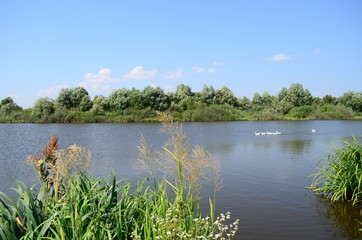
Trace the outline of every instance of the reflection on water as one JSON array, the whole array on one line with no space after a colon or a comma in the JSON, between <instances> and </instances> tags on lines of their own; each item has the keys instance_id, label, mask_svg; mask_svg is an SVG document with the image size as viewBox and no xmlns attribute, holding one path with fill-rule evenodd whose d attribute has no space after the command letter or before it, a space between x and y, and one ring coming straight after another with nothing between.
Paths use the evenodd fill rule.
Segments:
<instances>
[{"instance_id":1,"label":"reflection on water","mask_svg":"<svg viewBox=\"0 0 362 240\"><path fill-rule=\"evenodd\" d=\"M362 121L306 121L290 122L273 121L269 122L184 123L186 133L190 140L191 146L200 145L215 155L220 160L224 184L217 197L217 209L221 212L231 211L232 217L240 219L240 229L235 239L264 240L300 240L311 239L320 240L362 238L358 232L358 224L354 219L362 219L353 208L330 204L322 199L307 199L305 186L311 185L312 179L305 177L311 174L318 161L333 151L332 145L340 146L343 140L350 139L352 134L362 142ZM92 151L93 161L89 171L96 177L108 177L113 167L119 178L141 179L147 175L137 168L137 148L141 135L156 149L162 146L167 136L159 132L160 124L81 124L77 125L63 124L0 124L0 191L14 186L14 179L20 179L31 185L35 177L23 162L26 156L41 151L48 138L54 133L59 133L61 149L73 144L85 146ZM276 131L282 132L281 135L255 136L254 131ZM204 208L208 209L208 196L212 194L212 189L206 187L203 192L205 197L202 202ZM317 129L317 133L311 133L311 129Z\"/></svg>"},{"instance_id":2,"label":"reflection on water","mask_svg":"<svg viewBox=\"0 0 362 240\"><path fill-rule=\"evenodd\" d=\"M316 196L312 204L321 218L332 222L335 227L330 229L332 235L336 237L345 237L345 236L349 239L353 239L362 238L362 231L358 231L362 226L358 221L362 222L362 214L361 216L362 207L354 207L349 203L334 203L327 199L322 197Z\"/></svg>"},{"instance_id":3,"label":"reflection on water","mask_svg":"<svg viewBox=\"0 0 362 240\"><path fill-rule=\"evenodd\" d=\"M312 139L308 138L310 139L294 139L282 140L277 143L279 143L279 147L282 151L289 152L290 152L296 155L301 155L305 153L311 145L312 141Z\"/></svg>"}]
</instances>

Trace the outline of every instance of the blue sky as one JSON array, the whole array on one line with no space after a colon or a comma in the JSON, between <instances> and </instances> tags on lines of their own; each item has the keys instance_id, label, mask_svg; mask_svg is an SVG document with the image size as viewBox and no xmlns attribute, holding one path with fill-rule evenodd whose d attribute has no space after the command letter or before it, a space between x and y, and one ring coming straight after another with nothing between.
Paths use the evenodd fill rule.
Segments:
<instances>
[{"instance_id":1,"label":"blue sky","mask_svg":"<svg viewBox=\"0 0 362 240\"><path fill-rule=\"evenodd\" d=\"M200 91L205 83L217 89L227 85L237 97L252 97L255 92L276 94L284 87L296 82L300 83L316 97L330 94L337 97L350 90L361 91L362 87L362 0L335 1L331 0L279 1L273 0L187 1L112 1L68 1L5 1L0 1L0 100L10 95L21 107L31 107L39 97L56 98L62 87L72 88L80 85L85 87L93 98L97 93L106 96L114 89L135 87L141 90L147 86L158 86L168 91L174 91L176 86L181 83L189 85L193 91Z\"/></svg>"}]
</instances>

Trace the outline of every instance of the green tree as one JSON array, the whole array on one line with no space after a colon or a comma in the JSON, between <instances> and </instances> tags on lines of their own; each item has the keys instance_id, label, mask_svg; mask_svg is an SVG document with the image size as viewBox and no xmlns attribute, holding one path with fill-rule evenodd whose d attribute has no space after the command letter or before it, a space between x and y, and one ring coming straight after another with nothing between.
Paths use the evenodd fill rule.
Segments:
<instances>
[{"instance_id":1,"label":"green tree","mask_svg":"<svg viewBox=\"0 0 362 240\"><path fill-rule=\"evenodd\" d=\"M130 90L129 90L125 88L120 88L120 89L112 91L109 97L108 96L110 109L112 111L122 111L129 107L130 104L129 99Z\"/></svg>"},{"instance_id":2,"label":"green tree","mask_svg":"<svg viewBox=\"0 0 362 240\"><path fill-rule=\"evenodd\" d=\"M362 91L360 92L349 91L345 93L338 99L339 103L353 110L358 112L362 112Z\"/></svg>"},{"instance_id":3,"label":"green tree","mask_svg":"<svg viewBox=\"0 0 362 240\"><path fill-rule=\"evenodd\" d=\"M328 94L324 96L321 101L323 105L324 104L328 104L335 105L338 103L338 99L337 98L332 96L333 95L330 95Z\"/></svg>"},{"instance_id":4,"label":"green tree","mask_svg":"<svg viewBox=\"0 0 362 240\"><path fill-rule=\"evenodd\" d=\"M308 105L312 105L313 102L313 98L308 89L304 89L302 84L297 83L293 83L289 88L290 89L283 88L278 94L279 101L282 106L281 108L284 113L288 113L287 112L294 107L296 107Z\"/></svg>"},{"instance_id":5,"label":"green tree","mask_svg":"<svg viewBox=\"0 0 362 240\"><path fill-rule=\"evenodd\" d=\"M47 97L43 97L45 98L41 98L36 101L32 109L32 116L37 119L40 119L48 117L54 113L55 111L55 102L54 100Z\"/></svg>"},{"instance_id":6,"label":"green tree","mask_svg":"<svg viewBox=\"0 0 362 240\"><path fill-rule=\"evenodd\" d=\"M64 107L68 109L71 109L73 106L71 97L72 93L72 90L67 88L63 88L60 92L56 100L57 105L61 106L59 107Z\"/></svg>"},{"instance_id":7,"label":"green tree","mask_svg":"<svg viewBox=\"0 0 362 240\"><path fill-rule=\"evenodd\" d=\"M91 98L90 97L88 92L83 87L79 86L73 89L72 90L71 97L71 101L72 107L78 110L83 111L89 111L92 106Z\"/></svg>"},{"instance_id":8,"label":"green tree","mask_svg":"<svg viewBox=\"0 0 362 240\"><path fill-rule=\"evenodd\" d=\"M149 86L143 89L143 98L144 104L146 107L150 107L155 110L162 111L164 111L168 109L170 104L169 97L165 94L164 90L159 87L153 87Z\"/></svg>"},{"instance_id":9,"label":"green tree","mask_svg":"<svg viewBox=\"0 0 362 240\"><path fill-rule=\"evenodd\" d=\"M213 87L214 86L210 86L210 87L205 84L202 89L201 94L201 98L202 102L206 103L207 104L211 104L213 102L215 95L215 91Z\"/></svg>"},{"instance_id":10,"label":"green tree","mask_svg":"<svg viewBox=\"0 0 362 240\"><path fill-rule=\"evenodd\" d=\"M80 111L87 111L91 109L92 105L92 103L90 97L88 93L83 87L79 86L73 89L63 88L59 94L57 99L56 102L59 106L64 107L68 109L74 109Z\"/></svg>"},{"instance_id":11,"label":"green tree","mask_svg":"<svg viewBox=\"0 0 362 240\"><path fill-rule=\"evenodd\" d=\"M237 104L241 109L242 110L247 110L251 109L252 105L251 100L247 97L245 96L242 98L237 99L238 104Z\"/></svg>"},{"instance_id":12,"label":"green tree","mask_svg":"<svg viewBox=\"0 0 362 240\"><path fill-rule=\"evenodd\" d=\"M176 87L176 91L168 94L169 100L171 101L170 110L178 111L180 112L193 107L193 98L194 94L191 89L188 85L181 84Z\"/></svg>"},{"instance_id":13,"label":"green tree","mask_svg":"<svg viewBox=\"0 0 362 240\"><path fill-rule=\"evenodd\" d=\"M236 98L231 90L225 86L224 86L220 89L215 91L215 99L214 103L219 104L228 104L234 107L238 106L237 105L237 98Z\"/></svg>"},{"instance_id":14,"label":"green tree","mask_svg":"<svg viewBox=\"0 0 362 240\"><path fill-rule=\"evenodd\" d=\"M298 106L311 105L313 101L313 98L310 93L308 89L304 89L302 84L297 83L293 83L287 91L287 93L285 97L287 101L290 101L292 105L296 107ZM285 98L283 98L279 100L283 100ZM280 94L278 95L282 95L284 94Z\"/></svg>"},{"instance_id":15,"label":"green tree","mask_svg":"<svg viewBox=\"0 0 362 240\"><path fill-rule=\"evenodd\" d=\"M141 91L135 88L132 88L129 93L128 100L129 98L129 104L132 109L135 109L140 110L145 108L143 104L144 100L143 99L143 95Z\"/></svg>"},{"instance_id":16,"label":"green tree","mask_svg":"<svg viewBox=\"0 0 362 240\"><path fill-rule=\"evenodd\" d=\"M259 93L255 93L253 97L252 102L253 108L261 110L259 109L262 109L268 107L270 107L273 101L273 99L271 95L267 92L264 92L261 96Z\"/></svg>"},{"instance_id":17,"label":"green tree","mask_svg":"<svg viewBox=\"0 0 362 240\"><path fill-rule=\"evenodd\" d=\"M105 113L105 112L109 110L109 108L108 99L105 97L101 95L96 95L93 100L92 103L92 108L90 109L91 113L95 114L96 115L101 115Z\"/></svg>"},{"instance_id":18,"label":"green tree","mask_svg":"<svg viewBox=\"0 0 362 240\"><path fill-rule=\"evenodd\" d=\"M91 99L89 95L84 95L77 109L84 112L89 111L92 107L92 103Z\"/></svg>"},{"instance_id":19,"label":"green tree","mask_svg":"<svg viewBox=\"0 0 362 240\"><path fill-rule=\"evenodd\" d=\"M14 112L21 111L22 109L21 107L17 105L11 97L6 97L0 101L0 114L3 115L8 115Z\"/></svg>"}]
</instances>

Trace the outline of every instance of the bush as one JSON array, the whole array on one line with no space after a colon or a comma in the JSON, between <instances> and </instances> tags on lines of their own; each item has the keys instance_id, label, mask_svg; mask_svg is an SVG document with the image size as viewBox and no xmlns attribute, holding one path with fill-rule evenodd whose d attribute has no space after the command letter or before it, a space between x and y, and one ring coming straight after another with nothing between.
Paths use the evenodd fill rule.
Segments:
<instances>
[{"instance_id":1,"label":"bush","mask_svg":"<svg viewBox=\"0 0 362 240\"><path fill-rule=\"evenodd\" d=\"M288 115L292 116L293 117L298 119L302 119L307 117L314 111L314 107L310 106L302 106L298 107L295 107L290 110Z\"/></svg>"},{"instance_id":2,"label":"bush","mask_svg":"<svg viewBox=\"0 0 362 240\"><path fill-rule=\"evenodd\" d=\"M325 195L333 201L352 201L353 205L359 203L362 199L362 147L358 141L354 138L352 142L345 141L343 147L336 147L335 151L332 153L325 159L321 161L319 166L316 170L316 173L312 174L314 177L312 188L320 194Z\"/></svg>"},{"instance_id":3,"label":"bush","mask_svg":"<svg viewBox=\"0 0 362 240\"><path fill-rule=\"evenodd\" d=\"M339 105L325 105L317 108L311 115L312 118L319 120L344 120L353 119L354 115L355 115L352 110L346 107Z\"/></svg>"},{"instance_id":4,"label":"bush","mask_svg":"<svg viewBox=\"0 0 362 240\"><path fill-rule=\"evenodd\" d=\"M263 121L269 121L284 120L284 117L281 115L277 113L269 111L263 111L259 112L254 112L251 117L252 117L252 120Z\"/></svg>"},{"instance_id":5,"label":"bush","mask_svg":"<svg viewBox=\"0 0 362 240\"><path fill-rule=\"evenodd\" d=\"M238 111L233 107L229 105L225 104L223 105L212 105L205 107L199 107L192 112L191 121L198 121L202 122L209 121L233 121L238 120Z\"/></svg>"}]
</instances>

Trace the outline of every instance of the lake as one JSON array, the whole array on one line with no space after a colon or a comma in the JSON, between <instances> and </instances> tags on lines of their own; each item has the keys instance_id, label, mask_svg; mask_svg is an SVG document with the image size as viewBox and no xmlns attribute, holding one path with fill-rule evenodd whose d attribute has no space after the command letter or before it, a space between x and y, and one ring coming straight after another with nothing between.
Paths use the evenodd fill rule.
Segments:
<instances>
[{"instance_id":1,"label":"lake","mask_svg":"<svg viewBox=\"0 0 362 240\"><path fill-rule=\"evenodd\" d=\"M262 122L184 123L184 128L192 146L200 145L213 154L220 161L223 179L223 187L217 194L217 212L231 211L231 219L240 219L239 228L236 239L273 239L278 240L289 239L362 239L362 233L358 232L358 223L356 219L362 220L358 209L346 204L332 204L322 198L314 196L313 191L303 188L311 184L312 178L307 178L320 160L328 156L335 146L340 146L342 142L354 136L362 143L362 121L270 121ZM142 135L156 148L162 146L168 137L159 131L161 124L0 124L0 190L13 195L9 188L15 186L14 179L25 181L29 185L36 183L36 178L31 169L23 163L26 156L41 152L48 139L55 133L59 134L60 148L65 148L73 144L83 145L92 151L93 158L89 171L96 177L108 177L114 169L119 179L123 178L140 179L148 175L139 169L137 159L137 146ZM255 136L254 131L279 131L282 135L271 135ZM205 187L203 203L203 208L207 209L206 202L211 187ZM310 130L316 128L316 133Z\"/></svg>"}]
</instances>

